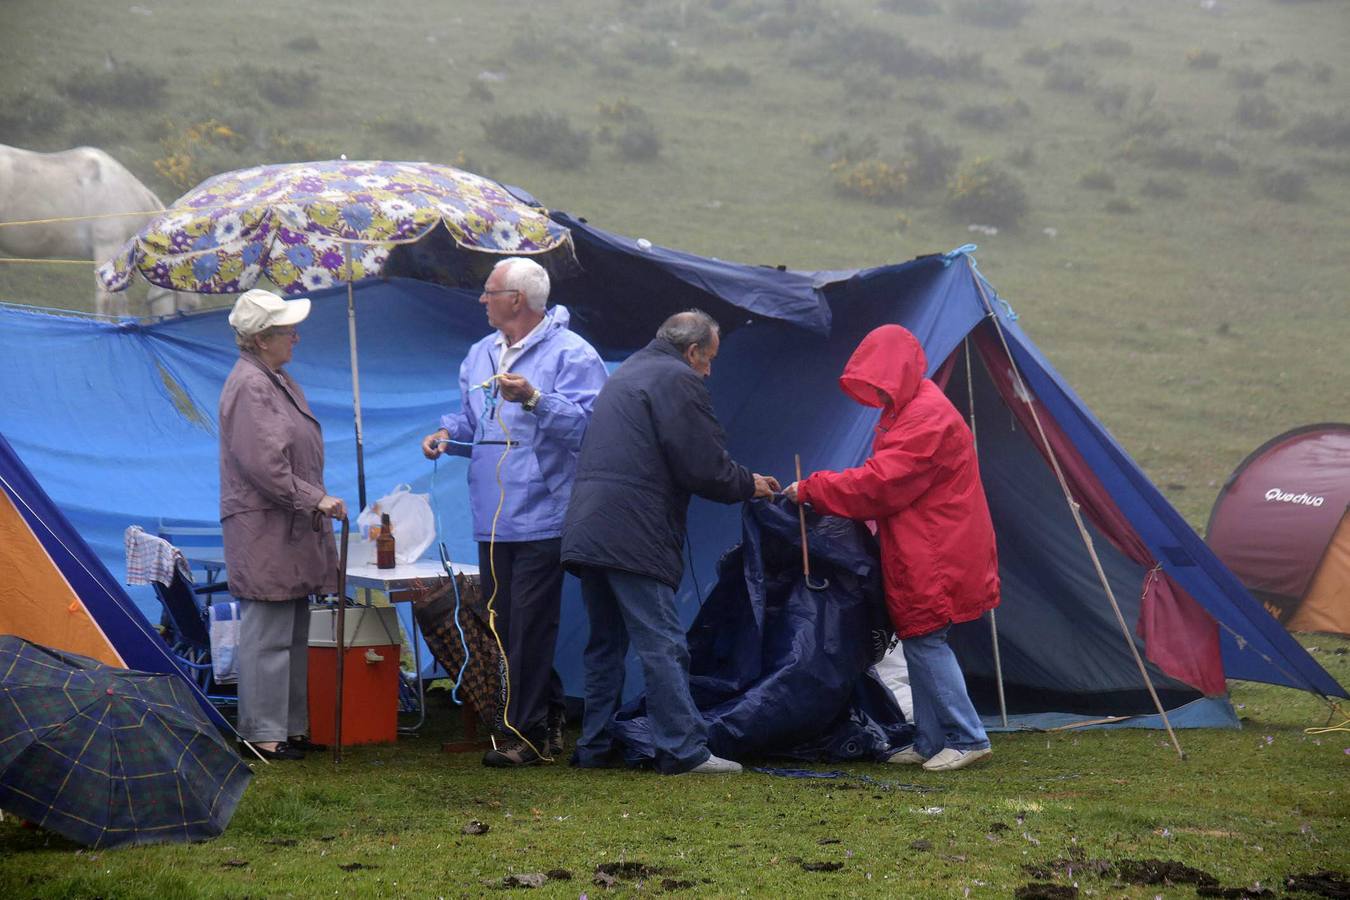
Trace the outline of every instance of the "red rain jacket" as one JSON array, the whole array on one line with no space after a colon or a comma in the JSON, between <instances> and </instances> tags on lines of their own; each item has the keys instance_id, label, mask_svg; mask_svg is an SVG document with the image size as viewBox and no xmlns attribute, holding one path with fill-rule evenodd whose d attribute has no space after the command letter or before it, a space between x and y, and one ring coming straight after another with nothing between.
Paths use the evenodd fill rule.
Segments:
<instances>
[{"instance_id":1,"label":"red rain jacket","mask_svg":"<svg viewBox=\"0 0 1350 900\"><path fill-rule=\"evenodd\" d=\"M885 325L867 334L851 357L839 382L844 392L863 405L883 408L870 458L861 466L839 472L815 472L799 485L799 501L809 503L821 513L877 522L886 598L892 623L901 639L925 635L948 624L973 620L999 604L999 583L995 539L987 502L981 485L972 434L958 412L933 382L925 378L926 357L916 337L899 325Z\"/></svg>"}]
</instances>

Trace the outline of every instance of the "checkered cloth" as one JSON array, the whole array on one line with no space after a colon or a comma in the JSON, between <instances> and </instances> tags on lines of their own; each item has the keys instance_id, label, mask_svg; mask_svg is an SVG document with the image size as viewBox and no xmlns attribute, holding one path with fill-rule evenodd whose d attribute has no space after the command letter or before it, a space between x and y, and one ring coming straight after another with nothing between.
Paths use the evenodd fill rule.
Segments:
<instances>
[{"instance_id":1,"label":"checkered cloth","mask_svg":"<svg viewBox=\"0 0 1350 900\"><path fill-rule=\"evenodd\" d=\"M188 583L193 583L194 579L189 565L182 552L167 541L144 532L140 526L132 525L127 528L124 534L127 574L127 583L131 585L148 584L155 581L167 587L171 584L175 568L179 571Z\"/></svg>"}]
</instances>

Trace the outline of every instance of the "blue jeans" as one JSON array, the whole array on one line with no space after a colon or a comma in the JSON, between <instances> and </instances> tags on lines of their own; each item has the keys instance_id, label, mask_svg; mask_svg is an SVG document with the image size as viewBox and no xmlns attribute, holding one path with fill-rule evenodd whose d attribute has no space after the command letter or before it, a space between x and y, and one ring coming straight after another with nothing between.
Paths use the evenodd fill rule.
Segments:
<instances>
[{"instance_id":1,"label":"blue jeans","mask_svg":"<svg viewBox=\"0 0 1350 900\"><path fill-rule=\"evenodd\" d=\"M990 743L979 716L968 696L959 663L947 642L948 625L917 638L905 638L902 642L904 655L908 668L917 732L914 744L914 751L927 758L948 747L965 750L989 748Z\"/></svg>"},{"instance_id":2,"label":"blue jeans","mask_svg":"<svg viewBox=\"0 0 1350 900\"><path fill-rule=\"evenodd\" d=\"M616 763L617 751L609 725L621 702L625 673L625 658L630 640L639 657L646 682L646 708L657 770L673 775L696 767L709 757L705 723L691 697L688 678L689 656L684 631L676 614L673 590L662 581L612 569L586 568L580 574L582 596L589 618L589 637L584 653L585 712L572 763L581 767L605 767Z\"/></svg>"}]
</instances>

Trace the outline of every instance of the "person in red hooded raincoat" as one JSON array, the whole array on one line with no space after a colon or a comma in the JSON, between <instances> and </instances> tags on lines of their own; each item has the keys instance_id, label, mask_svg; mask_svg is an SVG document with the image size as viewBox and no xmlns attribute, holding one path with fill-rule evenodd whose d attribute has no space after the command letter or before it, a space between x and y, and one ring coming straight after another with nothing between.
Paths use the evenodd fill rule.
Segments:
<instances>
[{"instance_id":1,"label":"person in red hooded raincoat","mask_svg":"<svg viewBox=\"0 0 1350 900\"><path fill-rule=\"evenodd\" d=\"M994 531L980 479L972 434L957 410L933 382L924 377L927 359L918 340L900 325L886 325L869 332L850 358L840 379L841 389L859 404L882 408L871 455L861 466L839 472L819 471L785 489L788 498L826 514L877 522L886 601L909 668L917 732L914 744L891 755L889 762L917 764L936 771L959 769L991 754L989 740L966 690L960 666L946 641L950 625L976 619L999 604L999 582Z\"/></svg>"}]
</instances>

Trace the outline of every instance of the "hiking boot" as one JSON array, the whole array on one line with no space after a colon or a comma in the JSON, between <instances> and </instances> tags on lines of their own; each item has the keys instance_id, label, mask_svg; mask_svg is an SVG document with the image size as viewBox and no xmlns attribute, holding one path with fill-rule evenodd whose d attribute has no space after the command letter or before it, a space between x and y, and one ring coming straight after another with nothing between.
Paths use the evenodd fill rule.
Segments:
<instances>
[{"instance_id":1,"label":"hiking boot","mask_svg":"<svg viewBox=\"0 0 1350 900\"><path fill-rule=\"evenodd\" d=\"M739 763L721 758L711 754L705 761L689 771L690 774L709 774L714 775L737 774L742 772L742 767Z\"/></svg>"},{"instance_id":2,"label":"hiking boot","mask_svg":"<svg viewBox=\"0 0 1350 900\"><path fill-rule=\"evenodd\" d=\"M963 768L989 756L993 753L991 748L985 748L969 750L960 750L953 748L945 748L923 764L923 768L928 771L952 771Z\"/></svg>"},{"instance_id":3,"label":"hiking boot","mask_svg":"<svg viewBox=\"0 0 1350 900\"><path fill-rule=\"evenodd\" d=\"M562 756L564 751L563 734L565 719L563 714L559 713L556 718L550 717L545 751L549 757L556 759Z\"/></svg>"},{"instance_id":4,"label":"hiking boot","mask_svg":"<svg viewBox=\"0 0 1350 900\"><path fill-rule=\"evenodd\" d=\"M495 747L486 751L482 759L483 765L496 768L508 768L521 767L539 764L543 759L529 745L522 742L510 744L504 744L500 747Z\"/></svg>"},{"instance_id":5,"label":"hiking boot","mask_svg":"<svg viewBox=\"0 0 1350 900\"><path fill-rule=\"evenodd\" d=\"M909 765L920 765L925 763L927 758L917 752L912 744L898 750L893 753L886 759L886 763L890 764Z\"/></svg>"}]
</instances>

